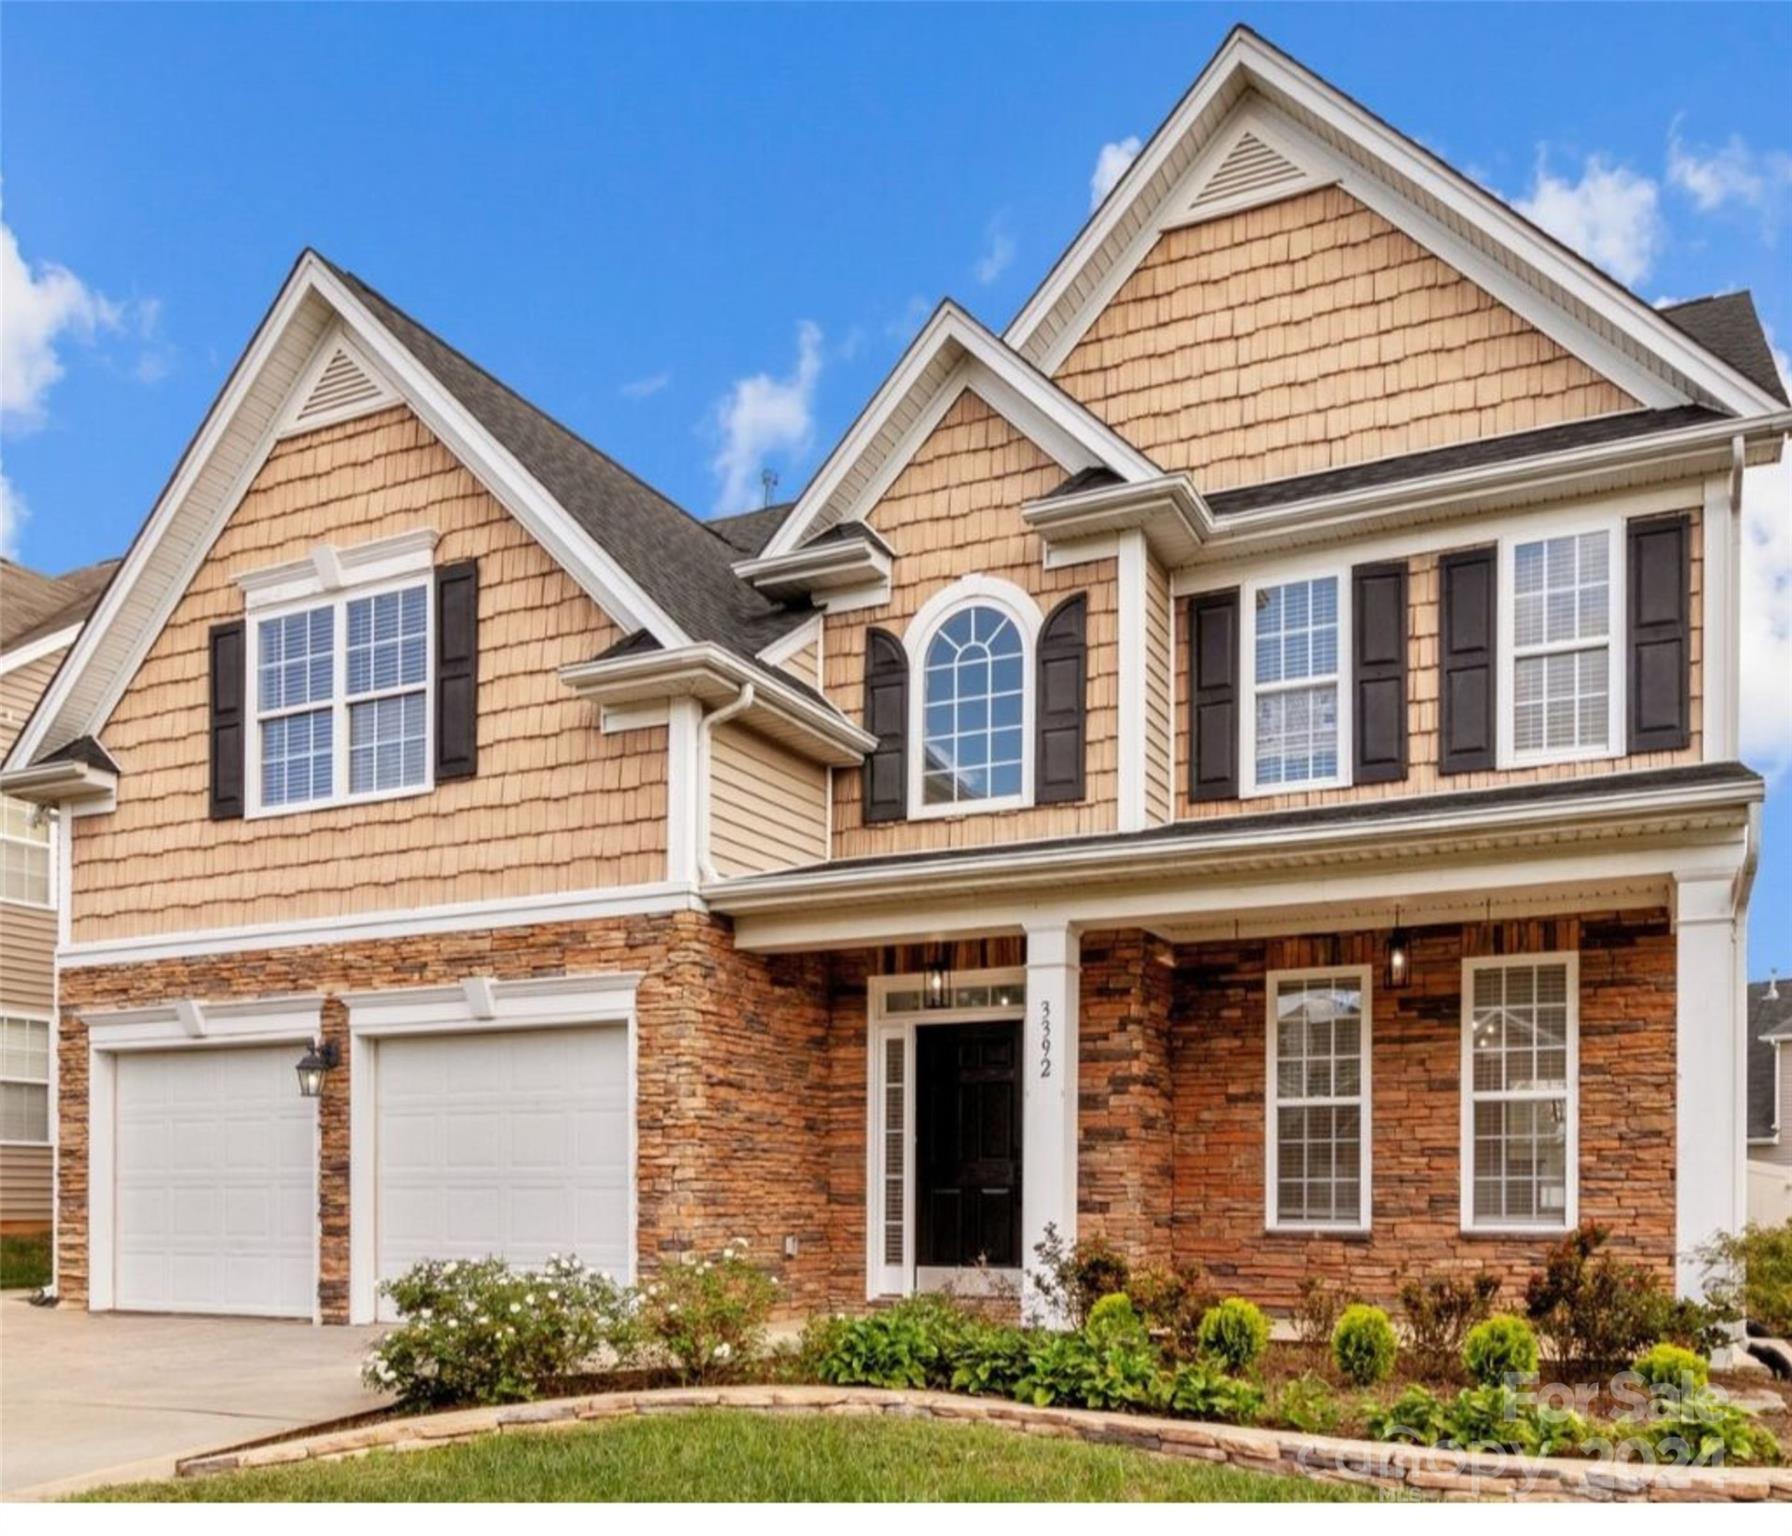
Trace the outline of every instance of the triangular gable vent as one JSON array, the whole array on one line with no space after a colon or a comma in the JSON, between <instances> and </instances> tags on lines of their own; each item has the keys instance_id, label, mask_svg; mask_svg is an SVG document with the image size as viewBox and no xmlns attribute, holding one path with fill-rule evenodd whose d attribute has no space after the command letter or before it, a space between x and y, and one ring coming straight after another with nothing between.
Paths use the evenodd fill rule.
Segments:
<instances>
[{"instance_id":1,"label":"triangular gable vent","mask_svg":"<svg viewBox=\"0 0 1792 1536\"><path fill-rule=\"evenodd\" d=\"M1171 222L1181 223L1201 220L1283 198L1315 184L1313 176L1250 129L1244 129L1202 184L1197 194Z\"/></svg>"},{"instance_id":2,"label":"triangular gable vent","mask_svg":"<svg viewBox=\"0 0 1792 1536\"><path fill-rule=\"evenodd\" d=\"M339 341L324 347L322 368L316 368L309 389L302 391L284 429L288 433L308 430L380 408L397 397L346 343Z\"/></svg>"}]
</instances>

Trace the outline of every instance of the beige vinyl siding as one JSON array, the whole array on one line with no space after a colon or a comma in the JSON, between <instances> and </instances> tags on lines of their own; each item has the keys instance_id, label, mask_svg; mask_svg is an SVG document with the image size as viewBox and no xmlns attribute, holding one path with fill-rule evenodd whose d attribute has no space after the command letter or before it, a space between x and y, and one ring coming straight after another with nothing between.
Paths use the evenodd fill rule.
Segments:
<instances>
[{"instance_id":1,"label":"beige vinyl siding","mask_svg":"<svg viewBox=\"0 0 1792 1536\"><path fill-rule=\"evenodd\" d=\"M51 1222L53 1183L53 1150L47 1145L0 1144L0 1230L25 1231L47 1229Z\"/></svg>"},{"instance_id":2,"label":"beige vinyl siding","mask_svg":"<svg viewBox=\"0 0 1792 1536\"><path fill-rule=\"evenodd\" d=\"M827 616L823 649L828 697L856 723L862 722L865 630L876 625L902 638L918 608L939 591L971 572L1000 577L1028 592L1044 614L1077 590L1089 594L1086 792L1084 802L863 825L861 814L862 778L857 770L840 770L834 777L834 856L842 858L1112 831L1117 811L1118 650L1116 560L1110 558L1055 570L1044 569L1040 539L1022 521L1020 507L1060 485L1068 472L969 389L954 402L866 519L893 550L891 601L881 606Z\"/></svg>"},{"instance_id":3,"label":"beige vinyl siding","mask_svg":"<svg viewBox=\"0 0 1792 1536\"><path fill-rule=\"evenodd\" d=\"M0 754L7 752L23 728L44 688L48 685L67 651L62 648L0 675Z\"/></svg>"},{"instance_id":4,"label":"beige vinyl siding","mask_svg":"<svg viewBox=\"0 0 1792 1536\"><path fill-rule=\"evenodd\" d=\"M819 642L811 642L784 659L779 665L781 670L798 679L808 686L819 690L822 686Z\"/></svg>"},{"instance_id":5,"label":"beige vinyl siding","mask_svg":"<svg viewBox=\"0 0 1792 1536\"><path fill-rule=\"evenodd\" d=\"M721 877L755 873L820 862L828 856L828 791L825 768L807 762L777 744L741 726L726 722L713 730L710 745L710 840L712 860Z\"/></svg>"},{"instance_id":6,"label":"beige vinyl siding","mask_svg":"<svg viewBox=\"0 0 1792 1536\"><path fill-rule=\"evenodd\" d=\"M1690 740L1685 749L1445 776L1438 771L1440 736L1438 555L1424 554L1409 560L1408 719L1408 774L1403 780L1377 784L1194 803L1187 795L1190 707L1186 599L1178 607L1177 628L1184 641L1175 647L1176 708L1175 783L1179 818L1199 818L1321 806L1393 797L1567 779L1693 763L1702 760L1703 543L1699 510L1690 511ZM1615 656L1623 657L1627 637L1614 635ZM1249 708L1248 689L1240 695L1240 709ZM1614 682L1622 685L1622 670L1614 672ZM1477 542L1465 532L1465 547Z\"/></svg>"},{"instance_id":7,"label":"beige vinyl siding","mask_svg":"<svg viewBox=\"0 0 1792 1536\"><path fill-rule=\"evenodd\" d=\"M1792 1166L1792 1044L1781 1043L1777 1048L1776 1062L1778 1077L1778 1141L1770 1145L1750 1145L1747 1150L1748 1160L1782 1166Z\"/></svg>"},{"instance_id":8,"label":"beige vinyl siding","mask_svg":"<svg viewBox=\"0 0 1792 1536\"><path fill-rule=\"evenodd\" d=\"M82 941L498 899L662 880L666 869L666 730L663 726L605 736L593 708L563 687L558 668L597 655L621 637L620 630L407 408L396 407L278 443L215 543L102 731L122 771L117 811L74 821L73 938ZM422 528L438 530L437 563L479 559L479 774L423 794L247 820L208 820L208 626L244 614L238 575L305 555L319 542L353 545Z\"/></svg>"},{"instance_id":9,"label":"beige vinyl siding","mask_svg":"<svg viewBox=\"0 0 1792 1536\"><path fill-rule=\"evenodd\" d=\"M1637 402L1347 193L1334 186L1164 234L1057 369L1057 381L1167 470L1189 470L1206 493L1636 407Z\"/></svg>"},{"instance_id":10,"label":"beige vinyl siding","mask_svg":"<svg viewBox=\"0 0 1792 1536\"><path fill-rule=\"evenodd\" d=\"M57 921L54 909L13 903L0 903L0 1010L21 1009L32 1013L49 1014L53 999L53 968Z\"/></svg>"},{"instance_id":11,"label":"beige vinyl siding","mask_svg":"<svg viewBox=\"0 0 1792 1536\"><path fill-rule=\"evenodd\" d=\"M1150 824L1164 824L1173 816L1171 716L1172 680L1171 631L1171 595L1167 573L1155 559L1146 558L1146 661L1145 720L1147 733L1145 765L1145 810Z\"/></svg>"}]
</instances>

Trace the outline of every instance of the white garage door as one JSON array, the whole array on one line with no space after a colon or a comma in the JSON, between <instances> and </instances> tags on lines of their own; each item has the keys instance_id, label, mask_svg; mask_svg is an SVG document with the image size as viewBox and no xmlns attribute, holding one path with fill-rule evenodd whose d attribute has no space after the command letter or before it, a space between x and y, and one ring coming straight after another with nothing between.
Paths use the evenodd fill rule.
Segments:
<instances>
[{"instance_id":1,"label":"white garage door","mask_svg":"<svg viewBox=\"0 0 1792 1536\"><path fill-rule=\"evenodd\" d=\"M613 1025L536 1031L385 1039L377 1046L378 1274L385 1281L422 1259L501 1257L521 1266L541 1265L552 1253L576 1254L588 1264L625 1278L628 1258L628 1105L626 1028Z\"/></svg>"},{"instance_id":2,"label":"white garage door","mask_svg":"<svg viewBox=\"0 0 1792 1536\"><path fill-rule=\"evenodd\" d=\"M311 1317L315 1298L315 1103L300 1096L294 1069L299 1049L287 1046L120 1054L116 1070L115 1305L125 1309Z\"/></svg>"}]
</instances>

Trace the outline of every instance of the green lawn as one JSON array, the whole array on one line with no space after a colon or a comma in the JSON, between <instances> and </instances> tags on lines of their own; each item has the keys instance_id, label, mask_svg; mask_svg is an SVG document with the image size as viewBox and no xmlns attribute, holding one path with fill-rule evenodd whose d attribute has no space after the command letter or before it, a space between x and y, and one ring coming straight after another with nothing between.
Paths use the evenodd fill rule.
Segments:
<instances>
[{"instance_id":1,"label":"green lawn","mask_svg":"<svg viewBox=\"0 0 1792 1536\"><path fill-rule=\"evenodd\" d=\"M769 1417L724 1410L620 1420L566 1431L492 1435L467 1444L405 1454L376 1454L346 1462L274 1468L194 1480L138 1484L101 1490L87 1497L102 1501L616 1501L1326 1501L1371 1497L1358 1490L1255 1474L1121 1448L1034 1437L990 1426L879 1418Z\"/></svg>"},{"instance_id":2,"label":"green lawn","mask_svg":"<svg viewBox=\"0 0 1792 1536\"><path fill-rule=\"evenodd\" d=\"M23 1235L0 1235L0 1289L37 1288L48 1284L51 1277L50 1236L46 1233Z\"/></svg>"}]
</instances>

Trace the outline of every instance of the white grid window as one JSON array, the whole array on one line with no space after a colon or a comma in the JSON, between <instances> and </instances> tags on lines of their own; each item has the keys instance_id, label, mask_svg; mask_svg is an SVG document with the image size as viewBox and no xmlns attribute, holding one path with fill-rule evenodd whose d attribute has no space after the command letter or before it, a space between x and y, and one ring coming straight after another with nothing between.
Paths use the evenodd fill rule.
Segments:
<instances>
[{"instance_id":1,"label":"white grid window","mask_svg":"<svg viewBox=\"0 0 1792 1536\"><path fill-rule=\"evenodd\" d=\"M429 587L420 584L344 598L256 622L255 695L259 732L259 807L270 809L312 805L424 787L428 784Z\"/></svg>"},{"instance_id":2,"label":"white grid window","mask_svg":"<svg viewBox=\"0 0 1792 1536\"><path fill-rule=\"evenodd\" d=\"M1611 534L1603 530L1517 544L1512 551L1513 613L1513 749L1518 755L1535 756L1606 748L1610 740L1611 700Z\"/></svg>"},{"instance_id":3,"label":"white grid window","mask_svg":"<svg viewBox=\"0 0 1792 1536\"><path fill-rule=\"evenodd\" d=\"M50 905L50 827L47 819L36 815L32 804L9 797L0 797L0 900L35 905Z\"/></svg>"},{"instance_id":4,"label":"white grid window","mask_svg":"<svg viewBox=\"0 0 1792 1536\"><path fill-rule=\"evenodd\" d=\"M1465 1175L1469 1226L1484 1228L1530 1227L1559 1228L1572 1224L1576 1049L1576 980L1571 960L1561 958L1545 961L1471 962L1465 977Z\"/></svg>"},{"instance_id":5,"label":"white grid window","mask_svg":"<svg viewBox=\"0 0 1792 1536\"><path fill-rule=\"evenodd\" d=\"M1339 682L1339 579L1333 575L1258 588L1254 597L1254 778L1258 788L1332 782L1340 777Z\"/></svg>"},{"instance_id":6,"label":"white grid window","mask_svg":"<svg viewBox=\"0 0 1792 1536\"><path fill-rule=\"evenodd\" d=\"M1367 976L1355 970L1341 973L1270 974L1267 985L1269 1004L1268 1149L1268 1220L1272 1227L1364 1227L1369 1222L1368 1133L1369 1105L1369 1032Z\"/></svg>"},{"instance_id":7,"label":"white grid window","mask_svg":"<svg viewBox=\"0 0 1792 1536\"><path fill-rule=\"evenodd\" d=\"M1023 791L1025 657L1023 639L1014 621L998 608L980 605L964 608L947 619L929 642L925 656L923 694L923 804L932 806L1018 798Z\"/></svg>"},{"instance_id":8,"label":"white grid window","mask_svg":"<svg viewBox=\"0 0 1792 1536\"><path fill-rule=\"evenodd\" d=\"M43 1144L49 1141L50 1025L44 1020L8 1016L0 1019L0 1141Z\"/></svg>"}]
</instances>

